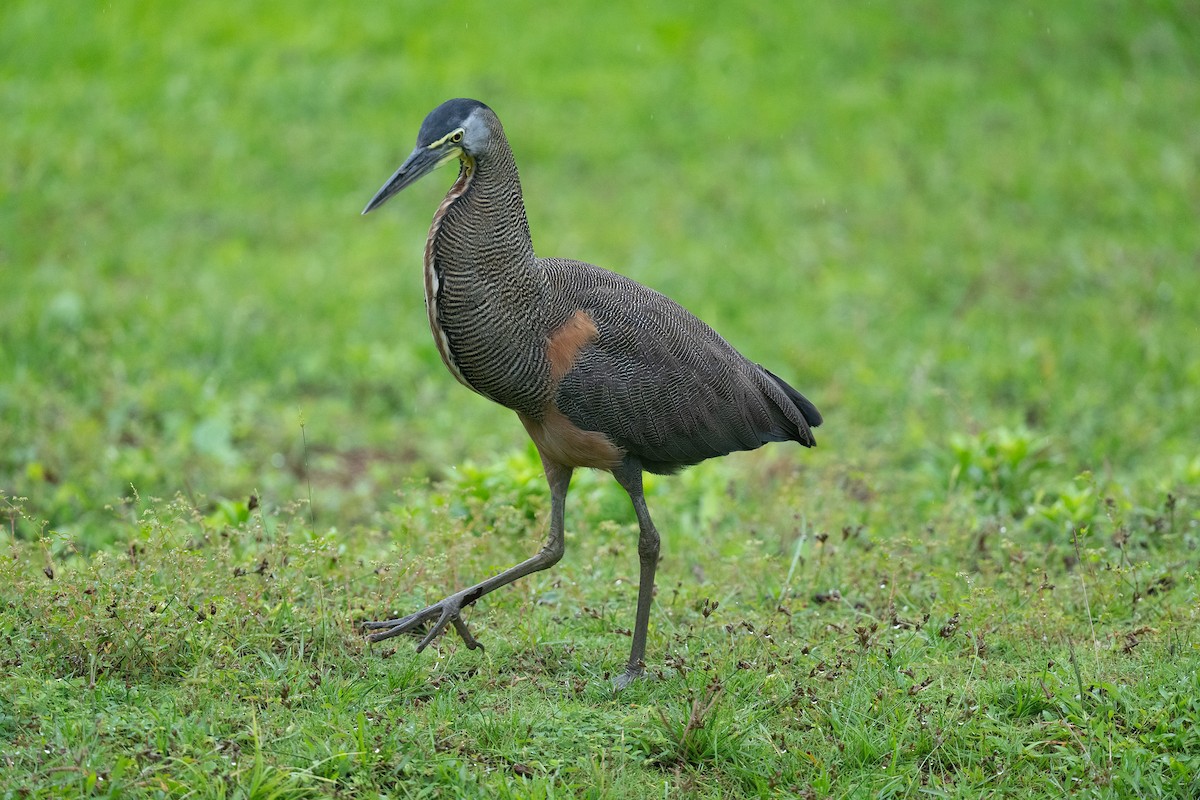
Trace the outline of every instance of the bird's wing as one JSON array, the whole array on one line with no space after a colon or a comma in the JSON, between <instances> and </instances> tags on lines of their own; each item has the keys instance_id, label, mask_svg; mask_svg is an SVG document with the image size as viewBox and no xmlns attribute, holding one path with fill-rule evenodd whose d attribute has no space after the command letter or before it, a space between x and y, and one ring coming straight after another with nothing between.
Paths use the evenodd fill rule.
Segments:
<instances>
[{"instance_id":1,"label":"bird's wing","mask_svg":"<svg viewBox=\"0 0 1200 800\"><path fill-rule=\"evenodd\" d=\"M551 301L565 316L580 309L590 317L598 334L581 350L558 386L555 401L560 411L581 429L601 432L653 471L667 472L737 450L754 449L769 441L795 440L811 445L812 437L803 414L779 380L741 355L710 327L670 299L627 278L581 262L552 261L548 270Z\"/></svg>"}]
</instances>

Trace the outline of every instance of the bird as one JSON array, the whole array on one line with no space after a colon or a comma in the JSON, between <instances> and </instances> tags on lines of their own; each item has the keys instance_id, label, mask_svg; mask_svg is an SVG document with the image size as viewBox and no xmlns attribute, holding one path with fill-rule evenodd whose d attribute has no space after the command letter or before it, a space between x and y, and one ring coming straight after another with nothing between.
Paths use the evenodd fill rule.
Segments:
<instances>
[{"instance_id":1,"label":"bird","mask_svg":"<svg viewBox=\"0 0 1200 800\"><path fill-rule=\"evenodd\" d=\"M413 151L362 209L365 216L438 167L457 161L459 174L433 216L423 253L425 307L435 345L448 371L464 386L514 411L535 445L551 492L549 530L542 548L527 560L407 616L363 623L371 642L425 630L418 653L452 625L469 649L482 648L463 620L461 611L492 591L556 564L564 555L565 502L574 469L608 470L629 496L638 524L639 584L631 650L625 669L613 681L619 691L646 673L645 652L661 540L644 498L643 473L670 474L707 459L786 440L815 447L813 431L823 420L815 405L781 378L741 354L708 325L669 298L622 275L579 260L535 256L515 157L496 112L479 100L455 98L438 105L423 119Z\"/></svg>"}]
</instances>

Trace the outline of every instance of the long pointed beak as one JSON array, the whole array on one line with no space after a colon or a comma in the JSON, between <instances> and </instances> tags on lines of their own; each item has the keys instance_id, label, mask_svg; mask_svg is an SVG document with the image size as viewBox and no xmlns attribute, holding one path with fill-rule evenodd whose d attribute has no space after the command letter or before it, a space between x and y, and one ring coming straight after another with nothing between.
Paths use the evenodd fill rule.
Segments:
<instances>
[{"instance_id":1,"label":"long pointed beak","mask_svg":"<svg viewBox=\"0 0 1200 800\"><path fill-rule=\"evenodd\" d=\"M364 215L384 204L392 196L418 180L445 162L457 157L457 151L434 150L424 147L417 147L373 197L362 211Z\"/></svg>"}]
</instances>

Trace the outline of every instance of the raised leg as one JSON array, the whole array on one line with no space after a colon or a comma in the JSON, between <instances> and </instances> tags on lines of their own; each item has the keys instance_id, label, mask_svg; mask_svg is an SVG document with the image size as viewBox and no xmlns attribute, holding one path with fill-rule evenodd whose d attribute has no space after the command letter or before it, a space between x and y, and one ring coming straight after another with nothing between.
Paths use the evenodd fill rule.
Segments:
<instances>
[{"instance_id":1,"label":"raised leg","mask_svg":"<svg viewBox=\"0 0 1200 800\"><path fill-rule=\"evenodd\" d=\"M613 475L630 496L639 524L639 537L638 548L640 567L638 599L631 651L626 670L615 681L616 689L622 689L644 673L645 665L644 660L649 616L654 590L654 580L660 549L660 537L652 521L643 495L642 472L640 463L627 459L621 466L613 470Z\"/></svg>"},{"instance_id":2,"label":"raised leg","mask_svg":"<svg viewBox=\"0 0 1200 800\"><path fill-rule=\"evenodd\" d=\"M416 648L420 653L451 623L471 650L483 646L471 635L460 615L462 610L490 592L534 572L546 569L559 561L564 553L564 531L565 501L573 469L548 461L543 457L543 464L551 492L552 501L548 539L539 552L525 561L473 586L455 593L438 602L406 617L364 623L364 629L379 631L368 636L369 641L376 642L402 634L431 619L437 620Z\"/></svg>"}]
</instances>

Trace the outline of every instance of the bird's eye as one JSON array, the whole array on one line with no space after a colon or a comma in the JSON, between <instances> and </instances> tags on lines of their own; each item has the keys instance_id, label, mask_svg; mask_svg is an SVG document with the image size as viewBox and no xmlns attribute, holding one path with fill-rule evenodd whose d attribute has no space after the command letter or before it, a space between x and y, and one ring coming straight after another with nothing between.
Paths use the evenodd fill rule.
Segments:
<instances>
[{"instance_id":1,"label":"bird's eye","mask_svg":"<svg viewBox=\"0 0 1200 800\"><path fill-rule=\"evenodd\" d=\"M451 135L450 140L453 143L460 143L463 139L463 130L458 130Z\"/></svg>"}]
</instances>

